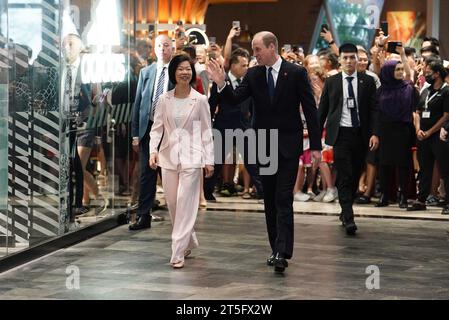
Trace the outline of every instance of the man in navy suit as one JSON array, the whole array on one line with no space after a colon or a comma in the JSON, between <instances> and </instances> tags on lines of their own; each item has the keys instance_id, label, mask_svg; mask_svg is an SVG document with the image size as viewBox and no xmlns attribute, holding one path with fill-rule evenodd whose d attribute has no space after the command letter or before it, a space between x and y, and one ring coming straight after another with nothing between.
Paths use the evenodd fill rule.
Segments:
<instances>
[{"instance_id":1,"label":"man in navy suit","mask_svg":"<svg viewBox=\"0 0 449 320\"><path fill-rule=\"evenodd\" d=\"M139 205L137 214L138 218L136 222L128 227L131 230L138 230L151 227L151 218L150 211L152 207L156 193L157 171L153 170L149 167L149 133L153 124L155 107L159 96L175 87L169 80L168 73L168 66L173 54L173 46L172 41L167 35L161 35L156 38L155 45L156 62L145 68L140 71L135 103L132 113L132 134L133 140L132 144L134 149L139 152L140 172L140 188Z\"/></svg>"},{"instance_id":2,"label":"man in navy suit","mask_svg":"<svg viewBox=\"0 0 449 320\"><path fill-rule=\"evenodd\" d=\"M277 170L272 174L267 174L264 169L265 165L259 161L260 172L264 194L264 203L268 235L272 253L268 259L267 264L275 267L275 272L282 273L288 265L287 260L291 258L293 253L294 230L293 223L293 191L298 169L299 158L302 153L303 128L299 109L301 104L306 118L313 159L318 162L321 158L321 139L316 106L307 74L305 69L281 59L278 53L278 40L273 33L264 31L256 34L252 42L252 48L259 66L249 69L241 84L233 91L231 86L226 84L223 68L215 61L211 61L208 70L212 80L216 82L223 99L229 101L231 105L236 105L252 96L254 102L255 116L254 127L257 132L259 147L264 145L277 144L274 157L277 161ZM269 137L262 140L260 133L264 130L275 130L278 134L278 141L271 141ZM258 161L262 157L258 152ZM267 133L266 138L271 135Z\"/></svg>"}]
</instances>

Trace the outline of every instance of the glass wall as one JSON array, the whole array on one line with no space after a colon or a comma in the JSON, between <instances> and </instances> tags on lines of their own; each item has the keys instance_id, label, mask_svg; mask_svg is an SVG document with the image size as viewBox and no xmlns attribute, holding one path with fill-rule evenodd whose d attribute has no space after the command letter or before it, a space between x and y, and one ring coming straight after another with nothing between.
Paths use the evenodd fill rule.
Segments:
<instances>
[{"instance_id":1,"label":"glass wall","mask_svg":"<svg viewBox=\"0 0 449 320\"><path fill-rule=\"evenodd\" d=\"M349 42L362 46L368 49L372 46L376 30L379 26L380 15L384 4L384 0L363 0L359 1L341 0L324 0L312 40L311 51L316 52L320 49L327 47L327 43L319 37L322 24L327 24L331 30L335 41L339 45Z\"/></svg>"},{"instance_id":2,"label":"glass wall","mask_svg":"<svg viewBox=\"0 0 449 320\"><path fill-rule=\"evenodd\" d=\"M130 122L139 70L148 63L150 55L141 44L149 42L144 31L136 38L136 26L131 24L138 10L131 0L1 0L0 5L0 257L16 252L69 232L74 232L88 225L122 212L137 202L139 189L133 186L138 179L138 155L131 149ZM148 16L147 23L156 21Z\"/></svg>"}]
</instances>

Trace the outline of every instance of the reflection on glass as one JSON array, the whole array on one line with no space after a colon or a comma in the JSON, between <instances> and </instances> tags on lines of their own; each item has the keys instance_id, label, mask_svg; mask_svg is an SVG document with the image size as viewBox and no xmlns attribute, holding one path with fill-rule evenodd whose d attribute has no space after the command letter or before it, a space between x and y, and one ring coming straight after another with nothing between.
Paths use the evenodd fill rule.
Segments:
<instances>
[{"instance_id":1,"label":"reflection on glass","mask_svg":"<svg viewBox=\"0 0 449 320\"><path fill-rule=\"evenodd\" d=\"M358 1L348 0L326 0L324 6L327 11L327 16L331 19L330 23L333 25L333 29L337 33L340 44L349 42L356 45L360 45L368 49L371 47L375 35L376 29L379 25L379 18L384 4L384 0L362 0ZM327 47L327 43L321 39L318 39L315 48L319 49ZM321 26L324 22L328 24L328 20L325 15L321 21L317 21L317 26Z\"/></svg>"}]
</instances>

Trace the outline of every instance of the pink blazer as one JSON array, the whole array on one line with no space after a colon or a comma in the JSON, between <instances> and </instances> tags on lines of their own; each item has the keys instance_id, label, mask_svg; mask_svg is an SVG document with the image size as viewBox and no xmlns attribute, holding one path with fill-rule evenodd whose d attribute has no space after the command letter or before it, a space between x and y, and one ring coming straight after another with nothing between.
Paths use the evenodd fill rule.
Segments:
<instances>
[{"instance_id":1,"label":"pink blazer","mask_svg":"<svg viewBox=\"0 0 449 320\"><path fill-rule=\"evenodd\" d=\"M159 162L158 165L163 168L173 170L182 169L201 168L207 165L214 165L214 153L211 123L210 109L207 97L201 94L192 88L188 98L187 114L184 118L180 127L177 128L174 120L174 116L172 112L174 104L174 90L169 91L159 97L154 117L154 122L150 134L150 154L154 153L158 153Z\"/></svg>"}]
</instances>

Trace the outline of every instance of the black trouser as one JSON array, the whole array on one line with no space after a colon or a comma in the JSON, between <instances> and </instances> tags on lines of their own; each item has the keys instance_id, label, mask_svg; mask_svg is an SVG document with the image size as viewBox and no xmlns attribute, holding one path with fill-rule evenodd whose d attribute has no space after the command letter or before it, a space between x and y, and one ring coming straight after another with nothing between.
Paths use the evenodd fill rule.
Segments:
<instances>
[{"instance_id":1,"label":"black trouser","mask_svg":"<svg viewBox=\"0 0 449 320\"><path fill-rule=\"evenodd\" d=\"M340 127L338 137L333 149L334 151L334 164L337 170L337 177L336 184L338 191L339 203L341 207L343 217L346 222L350 222L354 220L353 207L354 201L358 187L359 178L361 173L365 158L366 152L360 130L355 128L348 128Z\"/></svg>"},{"instance_id":2,"label":"black trouser","mask_svg":"<svg viewBox=\"0 0 449 320\"><path fill-rule=\"evenodd\" d=\"M294 232L293 213L293 191L296 179L298 168L298 158L287 159L279 155L277 172L273 175L260 175L264 192L264 203L268 235L271 248L273 253L279 253L284 254L285 258L290 259L293 253Z\"/></svg>"},{"instance_id":3,"label":"black trouser","mask_svg":"<svg viewBox=\"0 0 449 320\"><path fill-rule=\"evenodd\" d=\"M380 190L383 195L388 199L388 184L391 180L391 179L396 174L395 170L397 167L398 175L399 187L402 193L405 197L407 194L407 189L410 172L410 167L406 166L380 165L379 177L380 183Z\"/></svg>"},{"instance_id":4,"label":"black trouser","mask_svg":"<svg viewBox=\"0 0 449 320\"><path fill-rule=\"evenodd\" d=\"M437 161L440 171L440 175L444 182L444 186L446 191L445 201L449 204L449 150L444 142L439 139L439 133L435 133L430 137L422 141L418 141L417 148L418 146L418 152L417 152L420 170L418 201L424 203L430 193L433 173L434 162Z\"/></svg>"},{"instance_id":5,"label":"black trouser","mask_svg":"<svg viewBox=\"0 0 449 320\"><path fill-rule=\"evenodd\" d=\"M76 124L74 127L70 126L69 139L69 176L68 182L69 202L68 209L70 220L70 222L74 222L75 218L75 213L73 209L82 207L83 191L83 181L84 183L83 174L83 170L81 161L77 150L76 135Z\"/></svg>"},{"instance_id":6,"label":"black trouser","mask_svg":"<svg viewBox=\"0 0 449 320\"><path fill-rule=\"evenodd\" d=\"M149 215L154 201L156 192L157 176L157 170L152 170L149 166L149 151L150 133L153 122L150 121L146 132L140 142L139 148L140 176L140 185L139 206L137 214L139 216L145 215Z\"/></svg>"}]
</instances>

